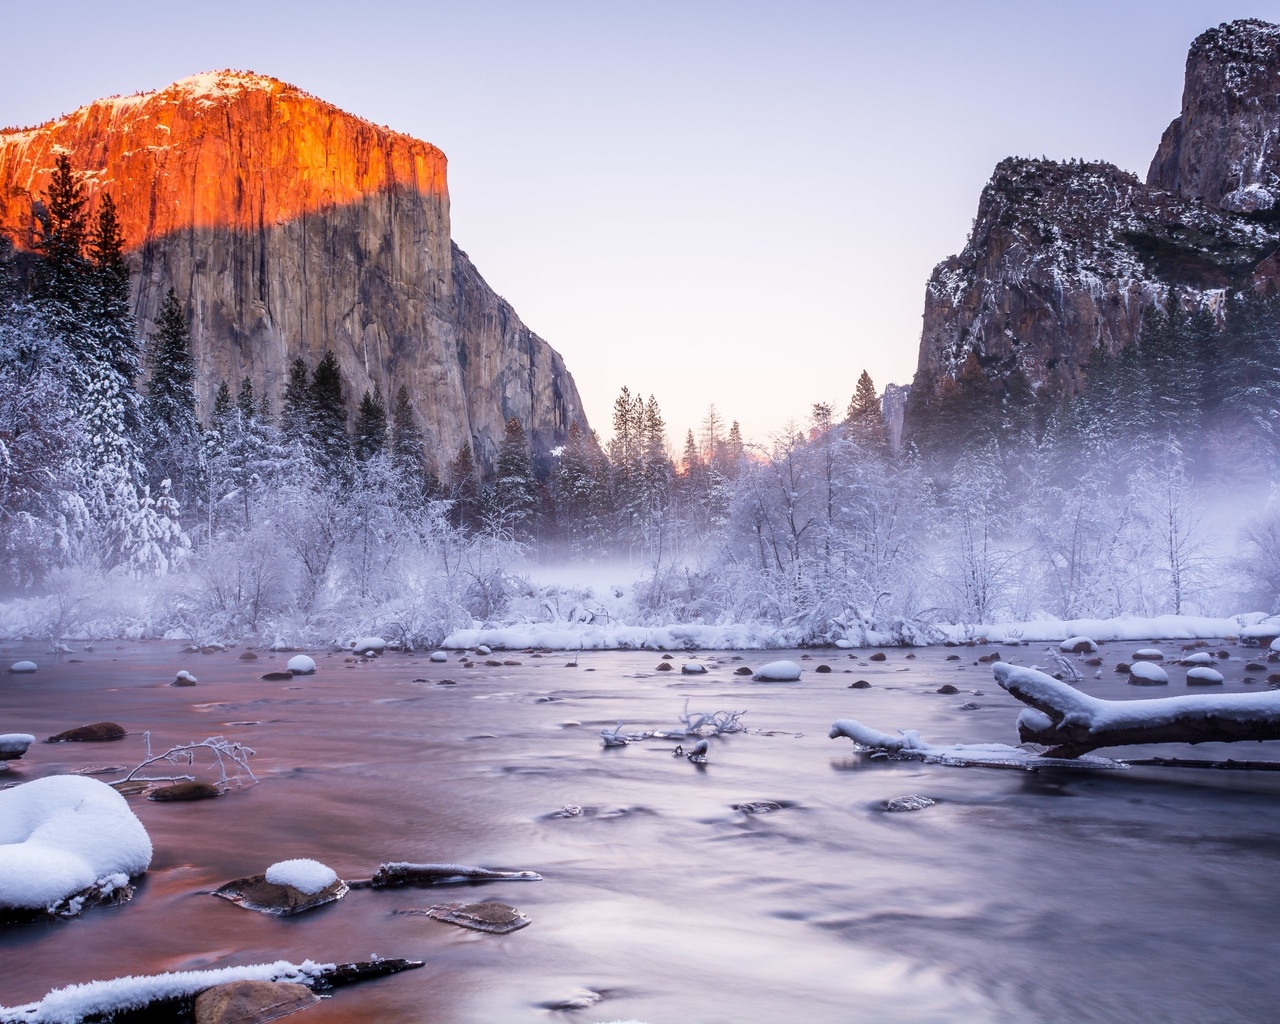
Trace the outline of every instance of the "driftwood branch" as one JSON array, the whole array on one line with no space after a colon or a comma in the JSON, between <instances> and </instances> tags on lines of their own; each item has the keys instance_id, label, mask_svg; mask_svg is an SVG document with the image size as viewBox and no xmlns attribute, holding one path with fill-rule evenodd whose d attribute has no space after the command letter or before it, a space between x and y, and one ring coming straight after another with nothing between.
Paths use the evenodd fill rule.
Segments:
<instances>
[{"instance_id":1,"label":"driftwood branch","mask_svg":"<svg viewBox=\"0 0 1280 1024\"><path fill-rule=\"evenodd\" d=\"M1127 745L1280 740L1280 691L1243 694L1193 695L1130 701L1111 701L1092 697L1042 672L999 662L992 667L996 681L1012 695L1030 707L1018 717L1019 740L1048 746L1045 757L1073 758L1100 748Z\"/></svg>"}]
</instances>

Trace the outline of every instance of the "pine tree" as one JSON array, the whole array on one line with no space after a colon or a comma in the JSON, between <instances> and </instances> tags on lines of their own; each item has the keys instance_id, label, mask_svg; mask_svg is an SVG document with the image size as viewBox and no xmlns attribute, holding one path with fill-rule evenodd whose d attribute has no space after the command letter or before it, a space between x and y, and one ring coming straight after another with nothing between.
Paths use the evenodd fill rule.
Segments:
<instances>
[{"instance_id":1,"label":"pine tree","mask_svg":"<svg viewBox=\"0 0 1280 1024\"><path fill-rule=\"evenodd\" d=\"M884 435L881 403L869 373L864 369L861 373L846 412L845 423L858 439L866 441L883 440Z\"/></svg>"},{"instance_id":2,"label":"pine tree","mask_svg":"<svg viewBox=\"0 0 1280 1024\"><path fill-rule=\"evenodd\" d=\"M498 455L496 477L490 496L488 512L491 526L496 529L511 530L517 538L527 537L531 530L533 517L538 505L538 493L527 436L519 420L513 416L507 421Z\"/></svg>"},{"instance_id":3,"label":"pine tree","mask_svg":"<svg viewBox=\"0 0 1280 1024\"><path fill-rule=\"evenodd\" d=\"M313 431L311 425L311 390L310 375L307 365L301 357L297 357L290 365L289 374L284 393L280 427L284 444L309 450Z\"/></svg>"},{"instance_id":4,"label":"pine tree","mask_svg":"<svg viewBox=\"0 0 1280 1024\"><path fill-rule=\"evenodd\" d=\"M195 371L190 349L190 337L186 319L174 289L169 288L157 320L157 329L149 338L148 363L150 374L142 409L146 430L145 454L149 478L158 485L166 479L171 481L175 495L181 500L200 465L200 428L196 416Z\"/></svg>"},{"instance_id":5,"label":"pine tree","mask_svg":"<svg viewBox=\"0 0 1280 1024\"><path fill-rule=\"evenodd\" d=\"M479 520L480 492L478 474L471 441L464 441L449 468L449 496L452 506L452 518L456 528L466 530L474 529Z\"/></svg>"},{"instance_id":6,"label":"pine tree","mask_svg":"<svg viewBox=\"0 0 1280 1024\"><path fill-rule=\"evenodd\" d=\"M397 479L403 508L409 508L429 496L435 489L434 477L428 478L425 459L425 443L414 419L413 410L407 388L402 384L397 391L391 414L390 451L393 471Z\"/></svg>"},{"instance_id":7,"label":"pine tree","mask_svg":"<svg viewBox=\"0 0 1280 1024\"><path fill-rule=\"evenodd\" d=\"M58 156L45 202L36 206L36 215L39 226L36 250L41 258L35 274L35 294L46 310L51 329L64 339L73 358L83 356L88 346L82 317L89 302L89 274L84 252L87 233L84 186L72 172L68 156L64 153Z\"/></svg>"},{"instance_id":8,"label":"pine tree","mask_svg":"<svg viewBox=\"0 0 1280 1024\"><path fill-rule=\"evenodd\" d=\"M327 351L311 376L309 402L312 449L318 465L327 476L345 481L349 477L351 457L351 440L347 431L348 412L345 390L337 360L332 351Z\"/></svg>"},{"instance_id":9,"label":"pine tree","mask_svg":"<svg viewBox=\"0 0 1280 1024\"><path fill-rule=\"evenodd\" d=\"M354 433L353 448L354 457L358 463L362 463L383 452L387 446L388 434L388 419L386 406L381 393L380 386L376 385L373 395L366 389L357 410Z\"/></svg>"}]
</instances>

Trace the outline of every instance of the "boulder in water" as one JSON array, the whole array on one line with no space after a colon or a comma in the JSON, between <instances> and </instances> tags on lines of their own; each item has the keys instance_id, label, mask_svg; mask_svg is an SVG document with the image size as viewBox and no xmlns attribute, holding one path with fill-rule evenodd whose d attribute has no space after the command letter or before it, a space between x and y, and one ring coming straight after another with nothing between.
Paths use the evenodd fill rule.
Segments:
<instances>
[{"instance_id":1,"label":"boulder in water","mask_svg":"<svg viewBox=\"0 0 1280 1024\"><path fill-rule=\"evenodd\" d=\"M27 660L22 660L12 664L9 669L10 674L27 674L37 672L37 663Z\"/></svg>"},{"instance_id":2,"label":"boulder in water","mask_svg":"<svg viewBox=\"0 0 1280 1024\"><path fill-rule=\"evenodd\" d=\"M531 919L514 907L495 901L468 904L452 903L435 905L425 910L425 915L434 919L474 930L496 934L506 934L522 928L531 923Z\"/></svg>"},{"instance_id":3,"label":"boulder in water","mask_svg":"<svg viewBox=\"0 0 1280 1024\"><path fill-rule=\"evenodd\" d=\"M781 660L765 664L753 674L753 681L798 681L801 676L801 667L794 662L787 660Z\"/></svg>"},{"instance_id":4,"label":"boulder in water","mask_svg":"<svg viewBox=\"0 0 1280 1024\"><path fill-rule=\"evenodd\" d=\"M123 739L127 732L122 726L112 722L100 722L85 726L71 729L45 739L46 743L69 742L94 742L111 741Z\"/></svg>"},{"instance_id":5,"label":"boulder in water","mask_svg":"<svg viewBox=\"0 0 1280 1024\"><path fill-rule=\"evenodd\" d=\"M193 1014L195 1024L256 1024L276 1019L319 1002L319 998L307 987L297 983L243 980L217 985L202 992L195 999Z\"/></svg>"},{"instance_id":6,"label":"boulder in water","mask_svg":"<svg viewBox=\"0 0 1280 1024\"><path fill-rule=\"evenodd\" d=\"M316 670L316 663L311 657L304 655L296 655L288 661L287 668L295 675L300 675L313 674Z\"/></svg>"}]
</instances>

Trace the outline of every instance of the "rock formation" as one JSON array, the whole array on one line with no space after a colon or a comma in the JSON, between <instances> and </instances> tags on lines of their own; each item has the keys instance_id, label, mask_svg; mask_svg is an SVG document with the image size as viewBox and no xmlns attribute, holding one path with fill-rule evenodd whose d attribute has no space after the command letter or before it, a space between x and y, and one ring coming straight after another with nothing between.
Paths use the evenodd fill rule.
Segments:
<instances>
[{"instance_id":1,"label":"rock formation","mask_svg":"<svg viewBox=\"0 0 1280 1024\"><path fill-rule=\"evenodd\" d=\"M247 378L278 407L289 363L299 355L312 367L332 348L356 403L362 390L379 386L389 401L402 384L408 389L436 471L441 472L465 440L471 438L482 461L492 462L508 418L517 417L540 453L562 442L572 424L586 425L576 388L558 353L524 325L451 240L445 155L426 143L361 120L280 81L248 73L224 72L193 76L156 92L95 102L38 128L0 132L0 229L21 251L34 243L35 217L59 152L65 151L86 184L91 214L104 191L115 199L132 267L135 313L147 332L170 285L187 305L202 400L208 410L220 381Z\"/></svg>"},{"instance_id":2,"label":"rock formation","mask_svg":"<svg viewBox=\"0 0 1280 1024\"><path fill-rule=\"evenodd\" d=\"M963 251L939 264L928 281L918 368L906 409L905 435L919 432L947 390L979 374L985 393L997 397L1029 392L1045 400L1076 392L1092 350L1101 345L1110 355L1141 341L1143 309L1166 301L1172 288L1182 306L1201 305L1218 312L1228 292L1273 287L1280 278L1280 219L1270 214L1280 189L1280 26L1240 20L1203 33L1190 48L1182 112L1165 133L1146 183L1110 164L1008 158L999 164L981 196L973 230Z\"/></svg>"}]
</instances>

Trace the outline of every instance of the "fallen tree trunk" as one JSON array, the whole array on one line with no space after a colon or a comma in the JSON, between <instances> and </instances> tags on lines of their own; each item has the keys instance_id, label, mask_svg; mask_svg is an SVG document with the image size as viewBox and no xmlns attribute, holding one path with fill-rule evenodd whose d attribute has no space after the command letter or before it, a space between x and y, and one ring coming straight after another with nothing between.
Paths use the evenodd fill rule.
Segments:
<instances>
[{"instance_id":1,"label":"fallen tree trunk","mask_svg":"<svg viewBox=\"0 0 1280 1024\"><path fill-rule=\"evenodd\" d=\"M1043 755L1050 758L1074 758L1100 748L1129 745L1280 740L1280 691L1240 694L1192 695L1129 701L1112 701L1093 697L1040 671L999 662L992 666L997 684L1030 707L1018 716L1019 740L1049 747Z\"/></svg>"}]
</instances>

